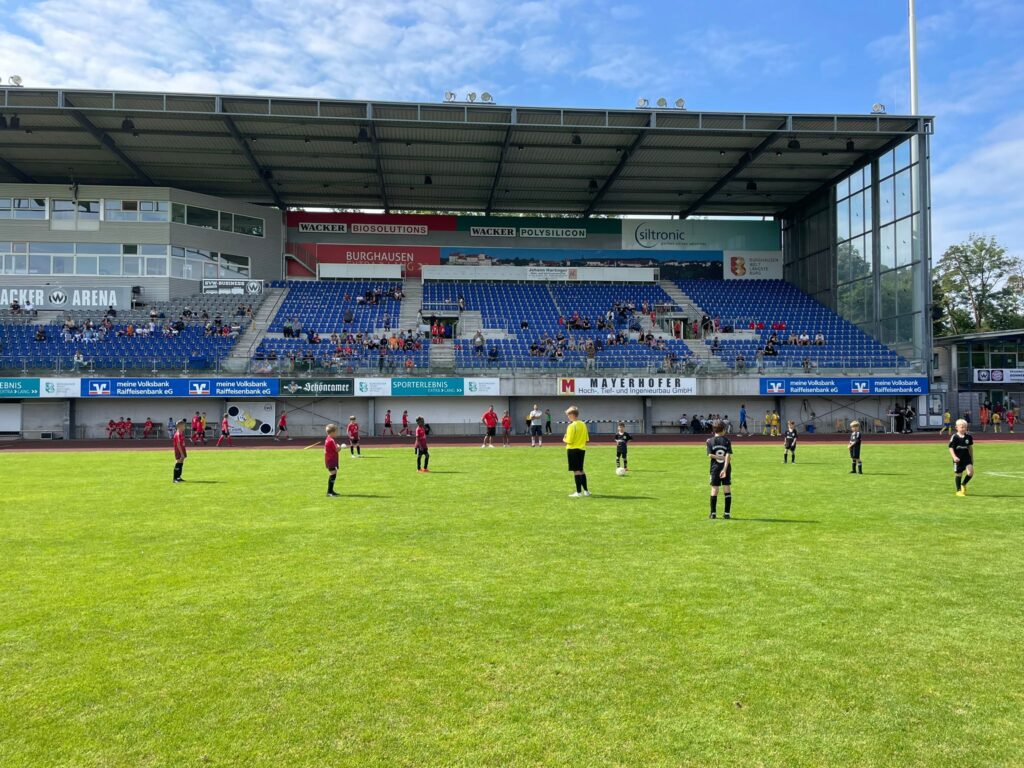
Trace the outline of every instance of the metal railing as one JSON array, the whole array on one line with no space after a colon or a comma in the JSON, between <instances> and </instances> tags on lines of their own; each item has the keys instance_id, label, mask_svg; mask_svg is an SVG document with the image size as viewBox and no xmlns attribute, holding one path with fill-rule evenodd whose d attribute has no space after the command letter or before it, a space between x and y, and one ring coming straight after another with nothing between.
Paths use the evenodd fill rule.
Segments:
<instances>
[{"instance_id":1,"label":"metal railing","mask_svg":"<svg viewBox=\"0 0 1024 768\"><path fill-rule=\"evenodd\" d=\"M35 374L50 376L92 376L98 374L118 373L122 375L135 374L174 376L179 375L185 376L195 373L219 375L228 356L148 356L89 355L78 361L67 355L34 355L14 354L0 356L0 371L27 376Z\"/></svg>"}]
</instances>

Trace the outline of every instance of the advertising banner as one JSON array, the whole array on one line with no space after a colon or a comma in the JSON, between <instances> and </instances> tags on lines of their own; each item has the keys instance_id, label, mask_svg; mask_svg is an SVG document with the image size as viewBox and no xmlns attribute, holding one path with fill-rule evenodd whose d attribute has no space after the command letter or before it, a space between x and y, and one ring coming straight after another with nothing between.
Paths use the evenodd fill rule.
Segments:
<instances>
[{"instance_id":1,"label":"advertising banner","mask_svg":"<svg viewBox=\"0 0 1024 768\"><path fill-rule=\"evenodd\" d=\"M783 279L783 255L781 251L726 251L723 256L723 279L730 280L772 279L779 280Z\"/></svg>"},{"instance_id":2,"label":"advertising banner","mask_svg":"<svg viewBox=\"0 0 1024 768\"><path fill-rule=\"evenodd\" d=\"M355 395L363 397L387 397L391 395L391 378L359 378L355 380Z\"/></svg>"},{"instance_id":3,"label":"advertising banner","mask_svg":"<svg viewBox=\"0 0 1024 768\"><path fill-rule=\"evenodd\" d=\"M928 377L879 377L845 378L809 377L803 378L777 377L777 378L760 378L760 394L776 396L887 396L903 396L928 394Z\"/></svg>"},{"instance_id":4,"label":"advertising banner","mask_svg":"<svg viewBox=\"0 0 1024 768\"><path fill-rule=\"evenodd\" d=\"M39 397L40 391L40 378L0 378L0 398L34 398Z\"/></svg>"},{"instance_id":5,"label":"advertising banner","mask_svg":"<svg viewBox=\"0 0 1024 768\"><path fill-rule=\"evenodd\" d=\"M280 396L285 397L314 397L318 398L335 397L351 397L354 393L354 378L341 378L337 379L280 379Z\"/></svg>"},{"instance_id":6,"label":"advertising banner","mask_svg":"<svg viewBox=\"0 0 1024 768\"><path fill-rule=\"evenodd\" d=\"M591 377L559 378L558 383L558 394L566 396L634 396L638 395L661 396L690 396L696 394L696 378L665 376L627 376L625 377Z\"/></svg>"},{"instance_id":7,"label":"advertising banner","mask_svg":"<svg viewBox=\"0 0 1024 768\"><path fill-rule=\"evenodd\" d=\"M428 246L346 244L319 243L316 247L317 261L321 263L355 264L370 265L378 264L403 266L407 276L419 276L422 265L432 265L441 264L440 247Z\"/></svg>"},{"instance_id":8,"label":"advertising banner","mask_svg":"<svg viewBox=\"0 0 1024 768\"><path fill-rule=\"evenodd\" d=\"M80 396L85 398L180 397L190 398L276 396L279 392L277 379L225 378L217 379L138 378L118 379L82 378L80 386Z\"/></svg>"},{"instance_id":9,"label":"advertising banner","mask_svg":"<svg viewBox=\"0 0 1024 768\"><path fill-rule=\"evenodd\" d=\"M773 221L642 219L622 219L622 249L686 250L749 251L779 251L781 247L781 236L780 223Z\"/></svg>"},{"instance_id":10,"label":"advertising banner","mask_svg":"<svg viewBox=\"0 0 1024 768\"><path fill-rule=\"evenodd\" d=\"M394 236L425 236L432 232L455 231L457 227L456 216L408 214L380 214L333 212L291 211L286 214L287 227L302 233L351 234Z\"/></svg>"},{"instance_id":11,"label":"advertising banner","mask_svg":"<svg viewBox=\"0 0 1024 768\"><path fill-rule=\"evenodd\" d=\"M76 378L40 378L40 386L39 397L44 398L79 398L81 395L81 388L80 379Z\"/></svg>"},{"instance_id":12,"label":"advertising banner","mask_svg":"<svg viewBox=\"0 0 1024 768\"><path fill-rule=\"evenodd\" d=\"M565 268L553 267L526 267L526 279L533 281L574 281L578 279L578 268L572 267Z\"/></svg>"},{"instance_id":13,"label":"advertising banner","mask_svg":"<svg viewBox=\"0 0 1024 768\"><path fill-rule=\"evenodd\" d=\"M500 380L497 378L466 378L464 381L464 396L498 396L500 393Z\"/></svg>"},{"instance_id":14,"label":"advertising banner","mask_svg":"<svg viewBox=\"0 0 1024 768\"><path fill-rule=\"evenodd\" d=\"M1024 368L1008 369L1003 368L997 369L990 369L976 368L974 371L974 383L995 384L1024 384Z\"/></svg>"},{"instance_id":15,"label":"advertising banner","mask_svg":"<svg viewBox=\"0 0 1024 768\"><path fill-rule=\"evenodd\" d=\"M239 278L241 279L203 279L202 284L202 294L217 294L257 296L264 292L264 280Z\"/></svg>"},{"instance_id":16,"label":"advertising banner","mask_svg":"<svg viewBox=\"0 0 1024 768\"><path fill-rule=\"evenodd\" d=\"M391 395L395 397L406 396L464 396L464 378L439 377L437 378L392 378L391 383Z\"/></svg>"},{"instance_id":17,"label":"advertising banner","mask_svg":"<svg viewBox=\"0 0 1024 768\"><path fill-rule=\"evenodd\" d=\"M589 218L585 219L556 219L540 217L464 216L458 216L457 227L460 232L468 232L471 238L482 237L568 239L582 239L590 235L608 235L619 237L621 233L620 221L616 219Z\"/></svg>"},{"instance_id":18,"label":"advertising banner","mask_svg":"<svg viewBox=\"0 0 1024 768\"><path fill-rule=\"evenodd\" d=\"M16 300L23 307L30 304L37 310L81 310L92 309L105 310L111 306L117 310L131 309L131 287L83 287L67 288L51 285L29 286L5 286L0 282L0 306L6 307Z\"/></svg>"},{"instance_id":19,"label":"advertising banner","mask_svg":"<svg viewBox=\"0 0 1024 768\"><path fill-rule=\"evenodd\" d=\"M273 402L227 402L226 407L230 432L234 436L272 436L275 431L275 406Z\"/></svg>"}]
</instances>

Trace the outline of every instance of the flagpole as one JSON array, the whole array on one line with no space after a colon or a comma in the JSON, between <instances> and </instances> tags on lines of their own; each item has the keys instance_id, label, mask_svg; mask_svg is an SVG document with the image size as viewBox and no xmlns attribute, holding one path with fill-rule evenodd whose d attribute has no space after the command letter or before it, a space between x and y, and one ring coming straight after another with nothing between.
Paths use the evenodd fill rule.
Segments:
<instances>
[{"instance_id":1,"label":"flagpole","mask_svg":"<svg viewBox=\"0 0 1024 768\"><path fill-rule=\"evenodd\" d=\"M915 0L909 0L909 19L908 23L909 41L910 87L910 111L912 115L917 115L919 111L918 92L917 40L916 27Z\"/></svg>"}]
</instances>

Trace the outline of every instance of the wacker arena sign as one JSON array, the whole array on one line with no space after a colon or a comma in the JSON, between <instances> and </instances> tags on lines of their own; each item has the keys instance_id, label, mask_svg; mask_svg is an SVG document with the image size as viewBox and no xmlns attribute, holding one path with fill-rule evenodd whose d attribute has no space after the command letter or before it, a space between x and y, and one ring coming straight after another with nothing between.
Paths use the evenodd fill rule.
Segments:
<instances>
[{"instance_id":1,"label":"wacker arena sign","mask_svg":"<svg viewBox=\"0 0 1024 768\"><path fill-rule=\"evenodd\" d=\"M696 394L696 378L666 376L638 376L636 377L590 377L562 378L558 379L558 394L568 396L690 396Z\"/></svg>"},{"instance_id":2,"label":"wacker arena sign","mask_svg":"<svg viewBox=\"0 0 1024 768\"><path fill-rule=\"evenodd\" d=\"M49 285L47 286L22 286L16 287L0 286L0 306L7 308L15 301L23 307L31 304L36 310L61 310L106 309L110 307L117 309L129 309L131 301L131 289L126 287L85 288L81 287L71 288Z\"/></svg>"}]
</instances>

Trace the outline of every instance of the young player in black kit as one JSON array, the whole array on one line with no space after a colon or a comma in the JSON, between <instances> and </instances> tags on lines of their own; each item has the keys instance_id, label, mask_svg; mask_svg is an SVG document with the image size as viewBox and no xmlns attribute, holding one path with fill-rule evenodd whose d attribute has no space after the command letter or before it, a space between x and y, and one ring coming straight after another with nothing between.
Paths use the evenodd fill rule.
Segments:
<instances>
[{"instance_id":1,"label":"young player in black kit","mask_svg":"<svg viewBox=\"0 0 1024 768\"><path fill-rule=\"evenodd\" d=\"M851 460L851 468L850 473L855 474L863 474L862 462L860 457L861 445L861 441L860 422L855 420L850 423L849 451Z\"/></svg>"},{"instance_id":2,"label":"young player in black kit","mask_svg":"<svg viewBox=\"0 0 1024 768\"><path fill-rule=\"evenodd\" d=\"M713 426L714 436L706 441L707 455L710 459L710 519L716 519L718 494L721 487L724 492L724 510L723 519L730 519L731 509L731 487L732 447L729 438L725 436L726 428L722 421L716 421Z\"/></svg>"},{"instance_id":3,"label":"young player in black kit","mask_svg":"<svg viewBox=\"0 0 1024 768\"><path fill-rule=\"evenodd\" d=\"M617 431L614 437L616 444L616 467L619 468L621 463L622 468L628 470L628 443L632 438L630 434L625 429L625 423L620 421L617 425Z\"/></svg>"},{"instance_id":4,"label":"young player in black kit","mask_svg":"<svg viewBox=\"0 0 1024 768\"><path fill-rule=\"evenodd\" d=\"M956 420L956 432L951 438L948 444L950 453L954 463L955 483L957 496L966 496L966 486L972 478L974 473L973 460L973 437L967 430L968 424L964 419Z\"/></svg>"},{"instance_id":5,"label":"young player in black kit","mask_svg":"<svg viewBox=\"0 0 1024 768\"><path fill-rule=\"evenodd\" d=\"M790 457L795 465L795 453L797 441L797 433L794 421L790 420L787 423L787 431L785 432L784 453L784 465Z\"/></svg>"}]
</instances>

